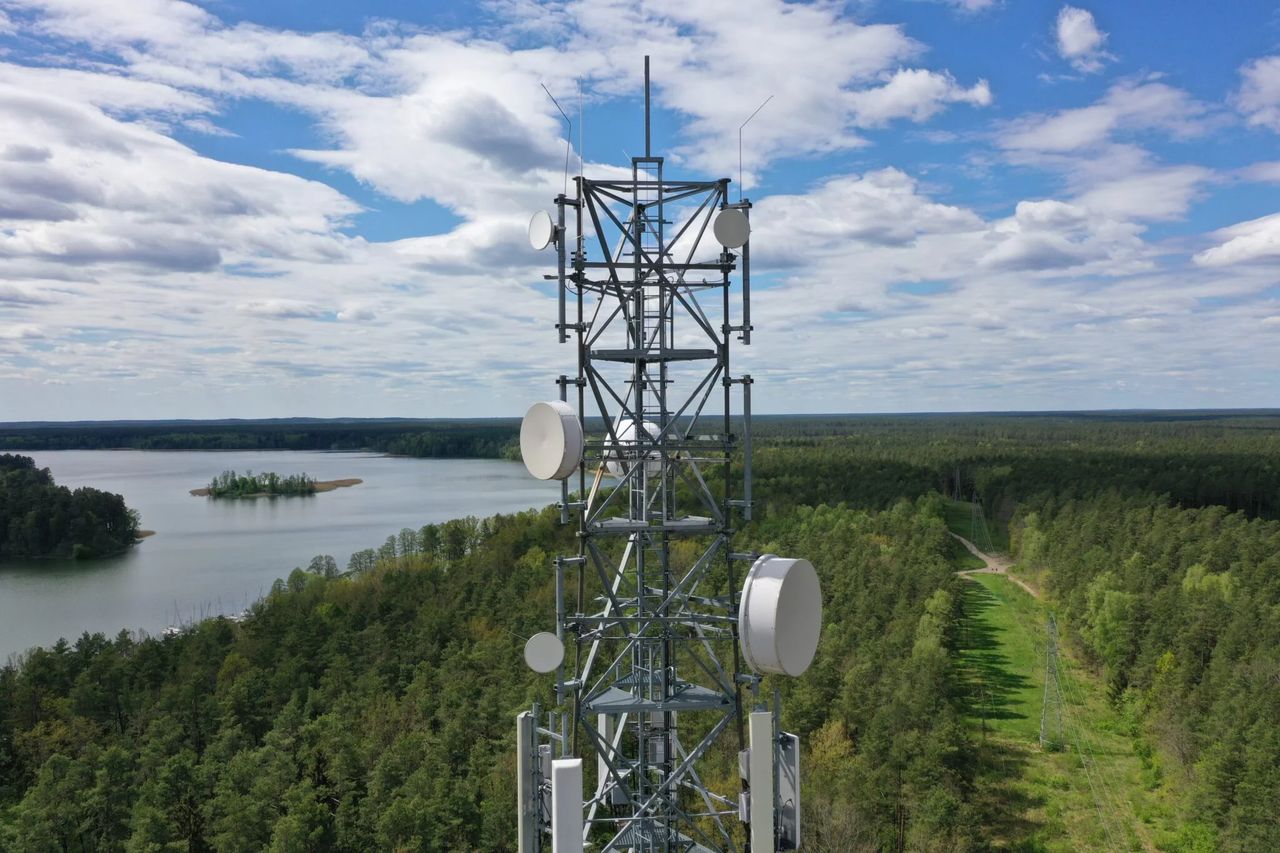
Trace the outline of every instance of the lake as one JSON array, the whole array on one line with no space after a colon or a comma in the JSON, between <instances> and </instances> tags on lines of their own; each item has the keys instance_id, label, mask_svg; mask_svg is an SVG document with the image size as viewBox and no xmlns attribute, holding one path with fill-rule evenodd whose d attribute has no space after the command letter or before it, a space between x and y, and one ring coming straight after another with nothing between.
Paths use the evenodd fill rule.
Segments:
<instances>
[{"instance_id":1,"label":"lake","mask_svg":"<svg viewBox=\"0 0 1280 853\"><path fill-rule=\"evenodd\" d=\"M238 612L270 590L272 583L320 553L332 555L343 570L352 552L378 546L402 529L469 515L484 516L544 506L559 499L559 484L534 480L518 461L417 459L348 452L235 451L114 451L17 451L50 469L56 483L70 487L89 486L123 495L127 504L141 513L141 528L158 531L119 557L90 561L21 561L0 563L0 663L12 654L65 637L73 641L85 630L113 635L123 628L158 633L175 621ZM364 483L308 497L214 500L187 494L224 470L309 474L316 479L362 478Z\"/></svg>"}]
</instances>

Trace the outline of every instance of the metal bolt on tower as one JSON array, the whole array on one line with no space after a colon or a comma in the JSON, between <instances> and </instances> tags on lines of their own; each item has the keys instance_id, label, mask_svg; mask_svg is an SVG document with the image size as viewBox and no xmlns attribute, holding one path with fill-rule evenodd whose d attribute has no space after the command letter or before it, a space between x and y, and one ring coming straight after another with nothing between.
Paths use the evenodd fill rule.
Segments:
<instances>
[{"instance_id":1,"label":"metal bolt on tower","mask_svg":"<svg viewBox=\"0 0 1280 853\"><path fill-rule=\"evenodd\" d=\"M556 246L559 305L558 339L576 346L577 374L559 377L560 400L534 405L522 425L522 454L534 476L562 479L561 521L577 524L578 553L556 559L556 631L530 639L525 658L537 671L555 672L556 711L544 714L539 707L519 715L520 852L581 850L708 851L793 849L798 840L797 744L778 731L776 709L743 713L743 688L757 707L761 675L746 668L797 676L812 658L820 616L812 627L773 624L791 600L811 607L819 589L808 562L734 551L735 525L751 517L751 376L731 373L731 342L750 343L748 201L730 202L728 181L672 180L650 146L648 62L645 58L645 155L632 158L630 178L576 179L574 194L556 196L556 216L536 214L529 231L534 247ZM709 785L702 771L713 751L722 766L737 754L756 801ZM749 616L738 586L747 566L760 579ZM749 639L739 643L740 618L753 618L763 639L753 655ZM581 795L584 753L596 758L595 790ZM751 811L750 848L735 824ZM754 743L750 762L743 738L748 717ZM583 435L587 423L599 424L595 435Z\"/></svg>"}]
</instances>

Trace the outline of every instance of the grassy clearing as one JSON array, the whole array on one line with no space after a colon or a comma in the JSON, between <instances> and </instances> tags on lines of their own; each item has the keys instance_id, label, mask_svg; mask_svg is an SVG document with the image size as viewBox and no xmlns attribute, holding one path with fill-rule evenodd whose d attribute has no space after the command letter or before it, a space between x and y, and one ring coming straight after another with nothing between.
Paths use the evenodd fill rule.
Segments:
<instances>
[{"instance_id":1,"label":"grassy clearing","mask_svg":"<svg viewBox=\"0 0 1280 853\"><path fill-rule=\"evenodd\" d=\"M948 527L952 532L969 540L985 552L1007 552L1009 547L1008 534L999 523L974 511L974 504L965 501L945 500L944 517Z\"/></svg>"},{"instance_id":2,"label":"grassy clearing","mask_svg":"<svg viewBox=\"0 0 1280 853\"><path fill-rule=\"evenodd\" d=\"M975 574L966 585L966 616L961 625L960 662L970 698L968 710L979 757L978 799L993 848L1025 851L1156 850L1152 840L1177 830L1174 814L1159 792L1144 788L1142 766L1123 721L1106 700L1102 686L1060 650L1064 731L1069 747L1059 752L1042 752L1038 742L1045 673L1044 611L1039 603L1004 577Z\"/></svg>"}]
</instances>

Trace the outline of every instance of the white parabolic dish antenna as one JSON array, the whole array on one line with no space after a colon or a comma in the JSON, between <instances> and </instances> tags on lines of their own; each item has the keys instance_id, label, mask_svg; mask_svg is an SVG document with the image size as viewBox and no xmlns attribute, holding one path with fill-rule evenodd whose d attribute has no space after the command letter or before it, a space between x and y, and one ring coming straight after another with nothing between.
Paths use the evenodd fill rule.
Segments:
<instances>
[{"instance_id":1,"label":"white parabolic dish antenna","mask_svg":"<svg viewBox=\"0 0 1280 853\"><path fill-rule=\"evenodd\" d=\"M538 673L548 673L554 670L562 663L564 656L564 647L562 642L554 633L546 632L536 633L526 641L524 652L525 661L531 670Z\"/></svg>"},{"instance_id":2,"label":"white parabolic dish antenna","mask_svg":"<svg viewBox=\"0 0 1280 853\"><path fill-rule=\"evenodd\" d=\"M522 458L530 474L541 480L565 479L577 468L583 454L584 438L581 424L571 407L562 400L534 403L525 415L521 426L520 443Z\"/></svg>"},{"instance_id":3,"label":"white parabolic dish antenna","mask_svg":"<svg viewBox=\"0 0 1280 853\"><path fill-rule=\"evenodd\" d=\"M821 588L816 572L809 561L766 554L756 560L746 578L739 606L740 646L747 664L756 672L798 676L807 670L817 650L822 621Z\"/></svg>"},{"instance_id":4,"label":"white parabolic dish antenna","mask_svg":"<svg viewBox=\"0 0 1280 853\"><path fill-rule=\"evenodd\" d=\"M539 251L546 248L553 240L556 234L556 227L549 214L545 210L540 210L533 215L528 230L529 241L532 248Z\"/></svg>"},{"instance_id":5,"label":"white parabolic dish antenna","mask_svg":"<svg viewBox=\"0 0 1280 853\"><path fill-rule=\"evenodd\" d=\"M739 248L746 243L750 235L750 226L748 218L742 210L735 208L725 208L717 215L713 225L713 230L715 237L720 244L728 248Z\"/></svg>"},{"instance_id":6,"label":"white parabolic dish antenna","mask_svg":"<svg viewBox=\"0 0 1280 853\"><path fill-rule=\"evenodd\" d=\"M634 459L628 458L617 452L606 454L606 469L611 476L621 479L634 464ZM627 445L634 445L637 441L636 425L634 421L624 423L615 423L618 441L623 447L624 453ZM661 454L656 449L648 454L645 469L647 476L654 477L661 474ZM643 440L653 441L662 430L654 423L645 421L642 425Z\"/></svg>"}]
</instances>

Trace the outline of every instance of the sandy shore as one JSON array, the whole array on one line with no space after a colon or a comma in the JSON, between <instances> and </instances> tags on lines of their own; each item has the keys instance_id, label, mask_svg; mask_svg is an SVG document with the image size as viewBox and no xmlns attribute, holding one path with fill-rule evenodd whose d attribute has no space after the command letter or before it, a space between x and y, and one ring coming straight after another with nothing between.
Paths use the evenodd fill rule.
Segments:
<instances>
[{"instance_id":1,"label":"sandy shore","mask_svg":"<svg viewBox=\"0 0 1280 853\"><path fill-rule=\"evenodd\" d=\"M316 493L332 491L338 488L354 486L363 482L361 478L349 478L326 481L318 481L314 483ZM295 495L273 495L265 492L239 496L245 498L270 497L291 497ZM188 492L193 496L209 496L210 492L208 486L203 488L193 489Z\"/></svg>"},{"instance_id":2,"label":"sandy shore","mask_svg":"<svg viewBox=\"0 0 1280 853\"><path fill-rule=\"evenodd\" d=\"M155 535L157 531L151 530L138 530L135 536L135 540L140 540Z\"/></svg>"}]
</instances>

